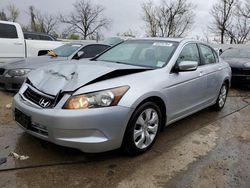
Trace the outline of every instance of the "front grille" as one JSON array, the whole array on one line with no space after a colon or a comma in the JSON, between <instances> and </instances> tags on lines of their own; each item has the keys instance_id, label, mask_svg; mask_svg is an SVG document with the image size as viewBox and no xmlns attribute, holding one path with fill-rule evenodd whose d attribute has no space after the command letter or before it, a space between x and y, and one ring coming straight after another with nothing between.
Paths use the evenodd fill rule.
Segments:
<instances>
[{"instance_id":1,"label":"front grille","mask_svg":"<svg viewBox=\"0 0 250 188\"><path fill-rule=\"evenodd\" d=\"M0 68L0 75L3 75L5 71L5 69L4 68Z\"/></svg>"},{"instance_id":2,"label":"front grille","mask_svg":"<svg viewBox=\"0 0 250 188\"><path fill-rule=\"evenodd\" d=\"M250 69L236 68L232 68L232 74L237 75L235 74L240 75L250 75Z\"/></svg>"},{"instance_id":3,"label":"front grille","mask_svg":"<svg viewBox=\"0 0 250 188\"><path fill-rule=\"evenodd\" d=\"M39 93L35 91L29 87L28 87L24 93L23 94L24 97L33 103L40 106L40 107L45 108L50 108L54 105L55 101L55 98L51 97L48 97L44 95L42 95Z\"/></svg>"},{"instance_id":4,"label":"front grille","mask_svg":"<svg viewBox=\"0 0 250 188\"><path fill-rule=\"evenodd\" d=\"M0 83L0 89L5 89L5 84L4 83Z\"/></svg>"}]
</instances>

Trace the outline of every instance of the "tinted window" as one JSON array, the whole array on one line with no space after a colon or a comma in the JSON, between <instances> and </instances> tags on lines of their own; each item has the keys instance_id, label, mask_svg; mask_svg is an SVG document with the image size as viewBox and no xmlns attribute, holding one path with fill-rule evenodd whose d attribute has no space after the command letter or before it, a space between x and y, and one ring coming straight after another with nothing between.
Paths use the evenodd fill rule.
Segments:
<instances>
[{"instance_id":1,"label":"tinted window","mask_svg":"<svg viewBox=\"0 0 250 188\"><path fill-rule=\"evenodd\" d=\"M84 53L81 57L82 58L90 58L94 57L102 52L108 48L110 47L106 45L89 45L80 50L81 51L85 52Z\"/></svg>"},{"instance_id":2,"label":"tinted window","mask_svg":"<svg viewBox=\"0 0 250 188\"><path fill-rule=\"evenodd\" d=\"M34 34L24 33L24 38L30 40L40 40L40 39L39 35Z\"/></svg>"},{"instance_id":3,"label":"tinted window","mask_svg":"<svg viewBox=\"0 0 250 188\"><path fill-rule=\"evenodd\" d=\"M185 46L182 51L177 61L179 63L183 61L193 61L200 62L199 52L196 44L189 44Z\"/></svg>"},{"instance_id":4,"label":"tinted window","mask_svg":"<svg viewBox=\"0 0 250 188\"><path fill-rule=\"evenodd\" d=\"M24 33L24 38L30 40L45 40L50 41L55 40L53 38L47 35L38 34L32 33Z\"/></svg>"},{"instance_id":5,"label":"tinted window","mask_svg":"<svg viewBox=\"0 0 250 188\"><path fill-rule=\"evenodd\" d=\"M18 38L16 27L14 25L4 24L0 23L0 38Z\"/></svg>"},{"instance_id":6,"label":"tinted window","mask_svg":"<svg viewBox=\"0 0 250 188\"><path fill-rule=\"evenodd\" d=\"M212 64L216 62L213 52L212 48L209 47L205 45L199 45L200 47L201 52L203 59L203 64Z\"/></svg>"},{"instance_id":7,"label":"tinted window","mask_svg":"<svg viewBox=\"0 0 250 188\"><path fill-rule=\"evenodd\" d=\"M51 41L53 40L50 36L42 35L40 35L40 40L44 40Z\"/></svg>"}]
</instances>

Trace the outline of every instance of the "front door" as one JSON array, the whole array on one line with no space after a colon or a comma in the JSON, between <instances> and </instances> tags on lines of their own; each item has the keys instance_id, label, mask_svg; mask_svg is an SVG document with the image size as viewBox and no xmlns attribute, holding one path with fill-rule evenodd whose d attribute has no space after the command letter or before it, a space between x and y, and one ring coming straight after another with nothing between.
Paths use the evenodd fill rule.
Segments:
<instances>
[{"instance_id":1,"label":"front door","mask_svg":"<svg viewBox=\"0 0 250 188\"><path fill-rule=\"evenodd\" d=\"M203 105L206 100L205 96L206 90L206 85L207 79L206 75L202 66L199 66L196 71L182 72L174 72L170 73L169 78L170 82L172 83L170 87L166 88L164 92L165 92L167 98L168 120L170 122L177 120L197 110L201 109ZM180 54L178 59L176 63L179 63L183 61L197 61L200 65L200 57L197 45L198 44L192 43L185 46Z\"/></svg>"}]
</instances>

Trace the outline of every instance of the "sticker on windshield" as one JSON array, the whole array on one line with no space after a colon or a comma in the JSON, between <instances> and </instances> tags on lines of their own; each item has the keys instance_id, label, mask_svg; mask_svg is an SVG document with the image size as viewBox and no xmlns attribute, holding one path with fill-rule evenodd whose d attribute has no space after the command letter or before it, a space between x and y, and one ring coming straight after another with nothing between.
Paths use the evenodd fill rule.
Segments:
<instances>
[{"instance_id":1,"label":"sticker on windshield","mask_svg":"<svg viewBox=\"0 0 250 188\"><path fill-rule=\"evenodd\" d=\"M72 47L81 47L81 45L72 45Z\"/></svg>"},{"instance_id":2,"label":"sticker on windshield","mask_svg":"<svg viewBox=\"0 0 250 188\"><path fill-rule=\"evenodd\" d=\"M152 46L159 46L168 47L172 47L173 45L173 43L165 42L156 42L152 44L154 45Z\"/></svg>"}]
</instances>

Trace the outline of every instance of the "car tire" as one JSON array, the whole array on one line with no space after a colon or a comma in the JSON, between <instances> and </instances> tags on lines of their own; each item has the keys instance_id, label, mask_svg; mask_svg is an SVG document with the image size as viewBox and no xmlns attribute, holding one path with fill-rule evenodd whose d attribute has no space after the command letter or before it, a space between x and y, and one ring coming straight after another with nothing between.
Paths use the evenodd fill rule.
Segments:
<instances>
[{"instance_id":1,"label":"car tire","mask_svg":"<svg viewBox=\"0 0 250 188\"><path fill-rule=\"evenodd\" d=\"M130 155L137 155L141 154L145 152L151 148L155 142L161 129L162 123L162 113L159 107L153 102L146 102L137 108L133 114L128 124L124 137L122 147L123 151Z\"/></svg>"},{"instance_id":2,"label":"car tire","mask_svg":"<svg viewBox=\"0 0 250 188\"><path fill-rule=\"evenodd\" d=\"M227 84L225 83L224 83L221 88L220 91L220 92L215 104L212 107L213 110L218 111L222 110L224 108L226 101L229 88Z\"/></svg>"}]
</instances>

